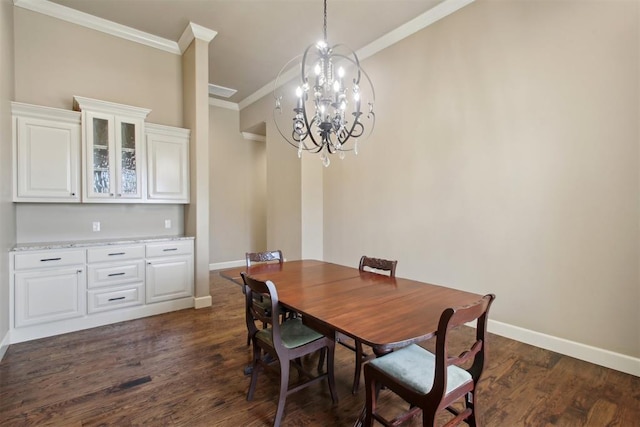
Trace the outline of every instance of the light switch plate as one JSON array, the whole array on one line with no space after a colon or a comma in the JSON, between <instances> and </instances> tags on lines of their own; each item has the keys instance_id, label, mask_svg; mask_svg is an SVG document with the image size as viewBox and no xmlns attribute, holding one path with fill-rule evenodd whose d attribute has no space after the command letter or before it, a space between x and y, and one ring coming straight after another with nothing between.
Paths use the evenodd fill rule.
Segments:
<instances>
[{"instance_id":1,"label":"light switch plate","mask_svg":"<svg viewBox=\"0 0 640 427\"><path fill-rule=\"evenodd\" d=\"M169 219L165 220L165 227L166 229L170 229L171 227L171 221L172 220Z\"/></svg>"},{"instance_id":2,"label":"light switch plate","mask_svg":"<svg viewBox=\"0 0 640 427\"><path fill-rule=\"evenodd\" d=\"M100 231L100 222L93 222L92 227L93 225L93 231L95 232Z\"/></svg>"}]
</instances>

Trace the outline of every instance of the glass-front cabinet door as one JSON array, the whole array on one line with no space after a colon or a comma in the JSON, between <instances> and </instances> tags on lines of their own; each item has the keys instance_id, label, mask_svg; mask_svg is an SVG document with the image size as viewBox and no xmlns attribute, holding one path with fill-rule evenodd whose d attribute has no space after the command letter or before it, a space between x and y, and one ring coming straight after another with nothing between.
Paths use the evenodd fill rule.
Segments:
<instances>
[{"instance_id":1,"label":"glass-front cabinet door","mask_svg":"<svg viewBox=\"0 0 640 427\"><path fill-rule=\"evenodd\" d=\"M101 113L87 113L88 123L85 124L87 156L86 162L87 166L87 197L94 198L113 198L115 195L115 168L114 157L115 153L114 146L115 141L113 133L113 116Z\"/></svg>"},{"instance_id":2,"label":"glass-front cabinet door","mask_svg":"<svg viewBox=\"0 0 640 427\"><path fill-rule=\"evenodd\" d=\"M142 194L141 171L138 165L141 154L142 140L141 134L142 121L120 117L116 117L116 147L117 177L118 185L116 195L117 198L141 198Z\"/></svg>"},{"instance_id":3,"label":"glass-front cabinet door","mask_svg":"<svg viewBox=\"0 0 640 427\"><path fill-rule=\"evenodd\" d=\"M76 96L74 96L74 109L82 111L82 127L83 145L85 153L83 164L85 183L83 187L83 201L122 203L139 203L143 200L144 177L142 167L143 150L144 120L151 110Z\"/></svg>"}]
</instances>

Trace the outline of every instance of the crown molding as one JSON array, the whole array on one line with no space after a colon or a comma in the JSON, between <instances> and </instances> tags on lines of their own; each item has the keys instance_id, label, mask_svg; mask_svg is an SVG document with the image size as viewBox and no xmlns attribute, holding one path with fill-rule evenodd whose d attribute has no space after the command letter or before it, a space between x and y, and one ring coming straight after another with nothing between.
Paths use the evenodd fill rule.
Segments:
<instances>
[{"instance_id":1,"label":"crown molding","mask_svg":"<svg viewBox=\"0 0 640 427\"><path fill-rule=\"evenodd\" d=\"M73 107L75 111L81 111L87 109L94 111L102 112L112 114L125 114L132 117L137 117L145 119L151 111L151 109L127 105L120 104L102 100L98 100L75 95L73 97Z\"/></svg>"},{"instance_id":2,"label":"crown molding","mask_svg":"<svg viewBox=\"0 0 640 427\"><path fill-rule=\"evenodd\" d=\"M177 127L145 122L145 132L150 132L166 136L190 138L191 129L181 128Z\"/></svg>"},{"instance_id":3,"label":"crown molding","mask_svg":"<svg viewBox=\"0 0 640 427\"><path fill-rule=\"evenodd\" d=\"M18 102L11 101L11 110L12 114L18 114L29 117L41 119L48 119L55 118L56 121L75 124L80 124L81 120L81 112L42 106L39 106Z\"/></svg>"},{"instance_id":4,"label":"crown molding","mask_svg":"<svg viewBox=\"0 0 640 427\"><path fill-rule=\"evenodd\" d=\"M355 52L360 60L367 58L411 35L423 29L475 1L476 0L446 0L432 8L408 22L393 30ZM272 92L276 83L275 79L238 103L240 110L255 102ZM297 67L293 68L282 74L277 82L280 87L294 78L298 73Z\"/></svg>"},{"instance_id":5,"label":"crown molding","mask_svg":"<svg viewBox=\"0 0 640 427\"><path fill-rule=\"evenodd\" d=\"M266 142L266 136L248 132L241 132L242 135L244 139L249 140L261 142Z\"/></svg>"},{"instance_id":6,"label":"crown molding","mask_svg":"<svg viewBox=\"0 0 640 427\"><path fill-rule=\"evenodd\" d=\"M23 8L95 30L141 44L175 54L181 54L178 43L101 18L64 6L44 0L14 0L14 5Z\"/></svg>"},{"instance_id":7,"label":"crown molding","mask_svg":"<svg viewBox=\"0 0 640 427\"><path fill-rule=\"evenodd\" d=\"M187 49L194 39L202 40L208 43L217 35L217 32L206 28L192 22L189 22L178 42L179 49L181 54Z\"/></svg>"},{"instance_id":8,"label":"crown molding","mask_svg":"<svg viewBox=\"0 0 640 427\"><path fill-rule=\"evenodd\" d=\"M384 35L367 45L357 51L358 58L362 60L371 56L403 39L429 26L438 21L475 1L476 0L446 0L408 22Z\"/></svg>"},{"instance_id":9,"label":"crown molding","mask_svg":"<svg viewBox=\"0 0 640 427\"><path fill-rule=\"evenodd\" d=\"M223 100L216 98L209 97L209 105L211 106L223 108L236 111L240 111L239 104L228 101Z\"/></svg>"}]
</instances>

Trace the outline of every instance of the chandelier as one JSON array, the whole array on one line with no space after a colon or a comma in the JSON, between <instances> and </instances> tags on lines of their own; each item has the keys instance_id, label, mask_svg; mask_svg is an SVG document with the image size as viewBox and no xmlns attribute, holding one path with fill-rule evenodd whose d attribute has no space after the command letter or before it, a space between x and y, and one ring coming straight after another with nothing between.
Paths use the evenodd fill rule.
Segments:
<instances>
[{"instance_id":1,"label":"chandelier","mask_svg":"<svg viewBox=\"0 0 640 427\"><path fill-rule=\"evenodd\" d=\"M324 166L329 166L330 162L329 155L336 153L341 160L348 150L358 154L358 141L368 128L366 137L372 132L375 122L375 116L373 109L375 94L372 82L362 67L355 52L343 44L329 45L327 41L327 1L324 0L324 13L323 40L308 46L303 53L289 61L281 70L276 80L274 94L276 101L274 112L274 121L279 132L284 139L298 150L298 157L301 158L303 150L319 154ZM294 96L283 97L277 93L284 72L291 63L300 60L300 72ZM292 123L282 115L283 108L290 109L294 112Z\"/></svg>"}]
</instances>

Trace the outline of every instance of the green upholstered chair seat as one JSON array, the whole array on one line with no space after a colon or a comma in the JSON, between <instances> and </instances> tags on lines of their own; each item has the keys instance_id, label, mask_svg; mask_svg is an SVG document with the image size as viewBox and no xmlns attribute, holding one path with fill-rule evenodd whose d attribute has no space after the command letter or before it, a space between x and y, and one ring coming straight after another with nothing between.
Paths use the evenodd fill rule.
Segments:
<instances>
[{"instance_id":1,"label":"green upholstered chair seat","mask_svg":"<svg viewBox=\"0 0 640 427\"><path fill-rule=\"evenodd\" d=\"M409 346L370 361L369 363L404 385L422 394L428 394L433 386L435 369L435 355L421 347L417 345L411 345ZM471 375L465 370L456 366L449 366L447 369L447 394L467 382L473 381Z\"/></svg>"},{"instance_id":2,"label":"green upholstered chair seat","mask_svg":"<svg viewBox=\"0 0 640 427\"><path fill-rule=\"evenodd\" d=\"M323 335L308 327L303 324L301 318L293 318L284 322L280 325L282 344L287 348L295 348L308 343L324 337ZM272 328L260 329L256 334L254 338L264 341L273 347L272 334Z\"/></svg>"}]
</instances>

